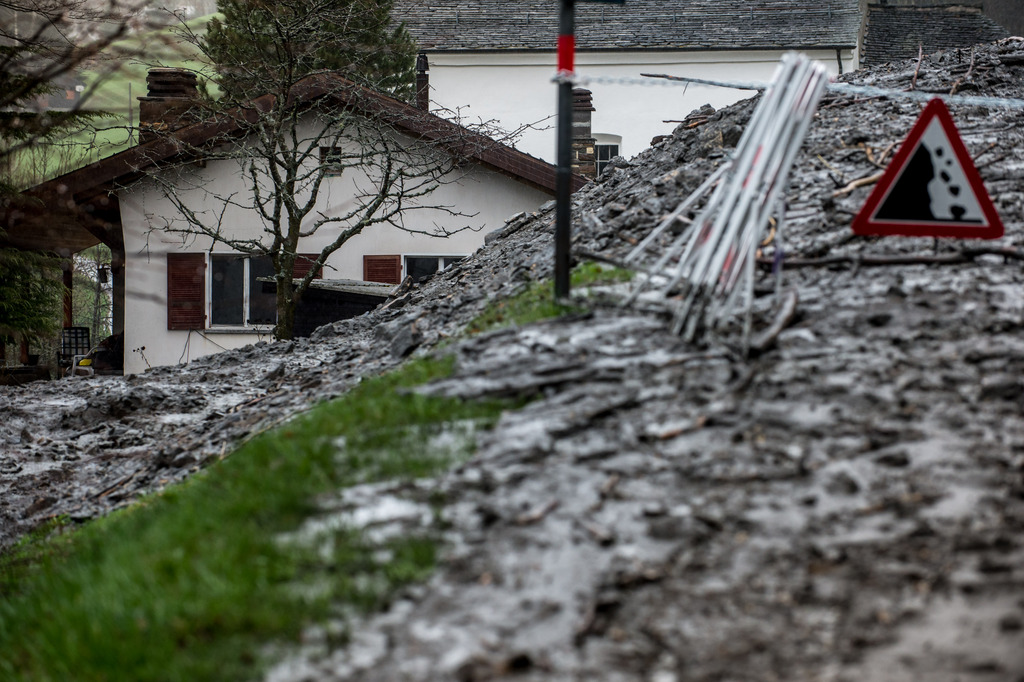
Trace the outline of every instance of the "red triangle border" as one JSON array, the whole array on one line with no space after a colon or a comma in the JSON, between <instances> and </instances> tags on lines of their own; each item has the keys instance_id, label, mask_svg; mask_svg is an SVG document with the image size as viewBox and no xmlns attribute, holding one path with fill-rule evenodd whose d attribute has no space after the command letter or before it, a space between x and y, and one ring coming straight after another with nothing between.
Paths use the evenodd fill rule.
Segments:
<instances>
[{"instance_id":1,"label":"red triangle border","mask_svg":"<svg viewBox=\"0 0 1024 682\"><path fill-rule=\"evenodd\" d=\"M965 146L945 104L940 98L930 100L852 224L853 232L861 236L905 236L996 239L1004 236L1004 227L970 155ZM987 222L981 227L950 221L877 221L872 218L907 164L932 120L937 117L940 122Z\"/></svg>"}]
</instances>

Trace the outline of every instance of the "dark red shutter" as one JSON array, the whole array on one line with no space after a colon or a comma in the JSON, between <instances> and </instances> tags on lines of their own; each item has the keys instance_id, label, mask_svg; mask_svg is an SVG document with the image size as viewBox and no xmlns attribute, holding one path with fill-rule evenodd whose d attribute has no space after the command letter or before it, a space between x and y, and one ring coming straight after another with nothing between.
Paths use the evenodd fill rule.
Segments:
<instances>
[{"instance_id":1,"label":"dark red shutter","mask_svg":"<svg viewBox=\"0 0 1024 682\"><path fill-rule=\"evenodd\" d=\"M364 255L363 260L364 271L363 276L364 281L394 284L401 283L401 257L397 255Z\"/></svg>"},{"instance_id":2,"label":"dark red shutter","mask_svg":"<svg viewBox=\"0 0 1024 682\"><path fill-rule=\"evenodd\" d=\"M293 266L293 279L303 278L309 272L320 254L298 254ZM323 270L321 266L313 277L318 279L323 277Z\"/></svg>"},{"instance_id":3,"label":"dark red shutter","mask_svg":"<svg viewBox=\"0 0 1024 682\"><path fill-rule=\"evenodd\" d=\"M205 329L205 292L206 288L205 267L205 253L173 253L167 255L167 329L173 330Z\"/></svg>"}]
</instances>

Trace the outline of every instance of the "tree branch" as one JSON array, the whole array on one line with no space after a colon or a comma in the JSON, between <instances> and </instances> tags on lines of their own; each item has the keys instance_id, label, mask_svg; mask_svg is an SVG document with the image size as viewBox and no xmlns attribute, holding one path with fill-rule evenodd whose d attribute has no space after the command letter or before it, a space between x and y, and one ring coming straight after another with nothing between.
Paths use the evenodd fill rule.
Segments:
<instances>
[{"instance_id":1,"label":"tree branch","mask_svg":"<svg viewBox=\"0 0 1024 682\"><path fill-rule=\"evenodd\" d=\"M781 265L785 268L828 267L838 265L865 266L891 266L924 264L929 265L946 265L973 262L979 257L989 255L1002 257L1006 260L1024 261L1024 253L1012 246L1004 247L966 247L955 253L940 255L928 255L924 254L900 256L833 256L821 258L786 258ZM763 257L757 261L762 270L772 270L775 266L775 258Z\"/></svg>"}]
</instances>

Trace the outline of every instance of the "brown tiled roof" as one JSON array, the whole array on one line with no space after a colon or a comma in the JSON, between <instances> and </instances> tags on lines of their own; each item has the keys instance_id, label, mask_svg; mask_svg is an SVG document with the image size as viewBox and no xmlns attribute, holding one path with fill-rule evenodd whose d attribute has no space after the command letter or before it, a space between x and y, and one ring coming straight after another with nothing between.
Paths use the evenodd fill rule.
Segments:
<instances>
[{"instance_id":1,"label":"brown tiled roof","mask_svg":"<svg viewBox=\"0 0 1024 682\"><path fill-rule=\"evenodd\" d=\"M251 101L252 108L214 117L183 127L173 133L133 147L24 191L17 202L4 213L2 226L8 233L7 242L23 248L64 251L72 253L102 241L109 244L121 244L120 213L114 189L137 179L160 162L200 155L204 146L235 137L246 132L246 122L251 123L274 103L271 95ZM555 191L556 168L551 164L452 122L334 75L321 74L304 79L293 88L293 96L301 102L327 102L388 123L402 132L437 143L448 151L553 195ZM584 177L573 175L573 191L587 183Z\"/></svg>"},{"instance_id":2,"label":"brown tiled roof","mask_svg":"<svg viewBox=\"0 0 1024 682\"><path fill-rule=\"evenodd\" d=\"M575 31L578 50L664 49L669 50L710 50L852 48L857 45L860 22L859 0L627 0L622 4L579 2L575 3ZM442 51L554 49L558 30L558 1L552 0L444 0L395 0L393 15L407 26L422 48Z\"/></svg>"}]
</instances>

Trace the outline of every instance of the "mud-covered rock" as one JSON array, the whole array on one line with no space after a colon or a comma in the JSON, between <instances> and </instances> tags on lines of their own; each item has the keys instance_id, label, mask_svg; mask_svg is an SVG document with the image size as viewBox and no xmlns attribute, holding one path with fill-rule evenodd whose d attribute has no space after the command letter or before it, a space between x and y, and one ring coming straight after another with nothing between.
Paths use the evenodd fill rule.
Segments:
<instances>
[{"instance_id":1,"label":"mud-covered rock","mask_svg":"<svg viewBox=\"0 0 1024 682\"><path fill-rule=\"evenodd\" d=\"M685 345L667 330L665 316L644 306L619 307L586 297L591 314L467 337L462 330L489 302L551 275L554 205L516 216L476 253L364 316L320 328L308 341L257 345L124 379L99 378L0 388L0 546L56 513L85 521L187 476L248 436L319 400L341 394L356 382L448 338L456 374L419 390L469 399L509 396L531 401L478 436L475 457L435 480L347 491L344 503L371 510L374 500L395 500L395 508L417 510L425 499L447 500L439 511L391 519L405 530L427 525L447 541L438 571L426 585L399 594L389 611L349 625L351 645L329 652L312 629L301 648L267 676L278 682L306 679L372 681L482 679L630 681L919 679L978 682L1024 676L1020 634L1024 611L1024 421L1020 378L1024 365L1024 269L1017 255L1024 242L1024 111L951 103L950 109L1008 228L991 253L944 261L967 246L952 240L853 237L848 226L873 187L849 184L877 173L921 112L915 101L827 94L799 154L787 190L785 234L763 252L782 259L786 284L799 292L797 314L757 357L745 357L732 330L700 347ZM618 161L574 197L574 249L618 261L727 157L756 104L750 100L719 111L697 110L668 137L630 161ZM906 91L918 70L917 90L1024 98L1024 41L1009 40L980 48L969 79L963 54L947 53L843 76L846 81ZM774 280L767 271L757 286L759 311L776 306ZM894 255L921 261L896 265L872 263Z\"/></svg>"}]
</instances>

